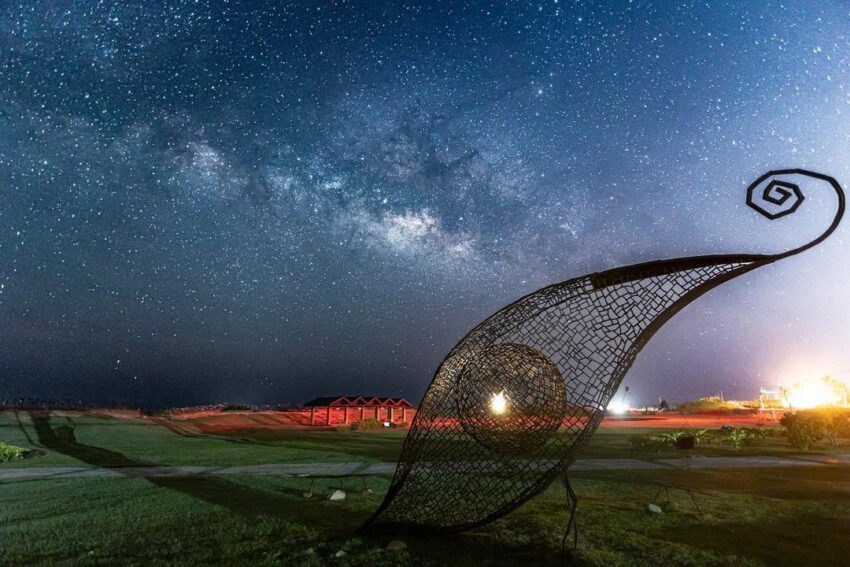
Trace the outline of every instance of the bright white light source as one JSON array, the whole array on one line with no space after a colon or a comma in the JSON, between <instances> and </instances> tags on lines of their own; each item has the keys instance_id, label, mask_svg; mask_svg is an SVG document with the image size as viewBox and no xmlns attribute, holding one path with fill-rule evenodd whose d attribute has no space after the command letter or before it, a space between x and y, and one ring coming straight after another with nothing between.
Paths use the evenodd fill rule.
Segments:
<instances>
[{"instance_id":1,"label":"bright white light source","mask_svg":"<svg viewBox=\"0 0 850 567\"><path fill-rule=\"evenodd\" d=\"M490 409L493 414L500 415L505 413L507 409L507 401L504 390L500 392L492 395L490 402Z\"/></svg>"},{"instance_id":2,"label":"bright white light source","mask_svg":"<svg viewBox=\"0 0 850 567\"><path fill-rule=\"evenodd\" d=\"M821 406L835 405L840 402L840 395L836 392L835 388L829 385L824 379L819 380L810 380L793 386L788 392L788 405L794 409L809 409Z\"/></svg>"},{"instance_id":3,"label":"bright white light source","mask_svg":"<svg viewBox=\"0 0 850 567\"><path fill-rule=\"evenodd\" d=\"M621 401L611 401L607 408L608 411L615 414L624 414L628 411L629 407L625 402Z\"/></svg>"}]
</instances>

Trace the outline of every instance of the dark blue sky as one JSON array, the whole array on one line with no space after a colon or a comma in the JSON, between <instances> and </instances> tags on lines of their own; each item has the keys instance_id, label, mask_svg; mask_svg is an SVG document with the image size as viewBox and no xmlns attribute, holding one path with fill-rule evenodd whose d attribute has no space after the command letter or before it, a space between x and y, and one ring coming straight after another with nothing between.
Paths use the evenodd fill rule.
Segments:
<instances>
[{"instance_id":1,"label":"dark blue sky","mask_svg":"<svg viewBox=\"0 0 850 567\"><path fill-rule=\"evenodd\" d=\"M570 2L502 3L129 1L117 3L33 0L0 5L0 397L117 399L152 404L189 404L209 401L296 402L321 394L373 393L420 398L441 358L466 331L504 304L549 283L635 261L703 253L775 251L806 240L829 214L809 195L800 214L771 223L744 206L745 186L769 168L805 167L850 180L850 9L845 2L649 2L575 4ZM725 285L686 309L653 340L626 379L636 403L664 397L676 400L719 392L739 397L820 372L850 378L847 228L816 250Z\"/></svg>"}]
</instances>

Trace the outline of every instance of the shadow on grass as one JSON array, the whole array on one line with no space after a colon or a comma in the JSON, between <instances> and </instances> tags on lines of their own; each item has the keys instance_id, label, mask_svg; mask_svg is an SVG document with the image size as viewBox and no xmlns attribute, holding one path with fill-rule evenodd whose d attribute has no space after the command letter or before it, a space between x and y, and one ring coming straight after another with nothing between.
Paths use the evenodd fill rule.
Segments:
<instances>
[{"instance_id":1,"label":"shadow on grass","mask_svg":"<svg viewBox=\"0 0 850 567\"><path fill-rule=\"evenodd\" d=\"M304 489L286 485L282 482L271 482L272 489L260 490L221 478L200 475L188 477L142 476L137 468L154 466L166 468L159 464L131 458L117 451L76 442L69 434L67 425L51 424L51 414L47 411L29 411L29 415L39 442L44 448L66 455L86 464L117 471L129 478L137 478L160 488L173 491L225 509L248 519L267 516L289 523L299 524L320 531L323 544L332 550L341 549L372 512L371 506L361 501L359 505L341 507L320 498L321 490L316 490L317 496L307 502L303 496L308 481L304 479ZM482 531L429 538L407 533L404 537L412 555L447 564L472 564L486 558L486 564L495 566L523 564L546 565L561 563L563 559L541 533L536 533L533 524L522 523L510 525L509 536ZM368 545L382 547L398 534L376 531L356 535ZM324 478L324 484L334 483Z\"/></svg>"},{"instance_id":2,"label":"shadow on grass","mask_svg":"<svg viewBox=\"0 0 850 567\"><path fill-rule=\"evenodd\" d=\"M826 465L822 466L761 468L756 475L752 469L678 469L647 471L600 471L575 473L577 477L617 482L627 482L635 486L645 486L649 494L655 487L655 483L661 482L702 491L708 490L717 493L718 498L723 493L776 498L785 500L842 503L850 502L850 494L847 483L849 470L847 466Z\"/></svg>"},{"instance_id":3,"label":"shadow on grass","mask_svg":"<svg viewBox=\"0 0 850 567\"><path fill-rule=\"evenodd\" d=\"M199 439L213 439L232 443L258 445L263 446L274 446L274 443L262 441L251 437L240 437L199 432L197 430L175 422L167 418L157 417L148 417L147 420L165 428L181 437Z\"/></svg>"},{"instance_id":4,"label":"shadow on grass","mask_svg":"<svg viewBox=\"0 0 850 567\"><path fill-rule=\"evenodd\" d=\"M740 554L745 550L746 557L758 559L770 565L779 557L783 557L787 565L846 565L846 559L850 554L850 540L846 537L850 530L850 520L808 515L797 517L783 517L756 523L730 523L683 526L664 534L659 534L659 538L696 547L707 548L723 554Z\"/></svg>"},{"instance_id":5,"label":"shadow on grass","mask_svg":"<svg viewBox=\"0 0 850 567\"><path fill-rule=\"evenodd\" d=\"M51 416L49 411L28 411L40 444L44 447L68 456L87 464L120 472L129 478L140 478L158 487L179 492L186 495L246 516L266 515L308 524L324 524L323 529L333 537L346 537L366 519L366 515L351 518L351 514L328 521L328 514L317 506L305 506L303 502L277 493L258 490L221 478L198 475L189 477L144 476L136 469L153 466L168 469L162 465L129 458L120 452L75 442L68 440L67 426L52 427L50 421ZM296 489L283 489L293 495L301 495Z\"/></svg>"},{"instance_id":6,"label":"shadow on grass","mask_svg":"<svg viewBox=\"0 0 850 567\"><path fill-rule=\"evenodd\" d=\"M19 429L26 439L28 443L32 446L36 445L21 421L19 413L16 410L15 415L16 421Z\"/></svg>"},{"instance_id":7,"label":"shadow on grass","mask_svg":"<svg viewBox=\"0 0 850 567\"><path fill-rule=\"evenodd\" d=\"M396 461L400 455L403 437L399 436L381 435L385 432L373 432L367 436L361 436L357 433L322 430L321 431L291 429L281 421L281 429L235 429L215 432L199 430L196 425L176 422L167 418L149 417L148 420L182 437L200 439L211 439L233 443L269 447L277 447L284 446L291 449L340 453L340 441L344 441L345 454L352 457L366 457L372 460L376 458L387 461Z\"/></svg>"}]
</instances>

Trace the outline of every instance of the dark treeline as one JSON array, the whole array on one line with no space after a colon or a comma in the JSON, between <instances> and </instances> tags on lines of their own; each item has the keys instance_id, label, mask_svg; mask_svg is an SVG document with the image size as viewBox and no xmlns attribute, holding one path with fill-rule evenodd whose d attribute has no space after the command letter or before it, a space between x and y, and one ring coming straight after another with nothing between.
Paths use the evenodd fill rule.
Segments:
<instances>
[{"instance_id":1,"label":"dark treeline","mask_svg":"<svg viewBox=\"0 0 850 567\"><path fill-rule=\"evenodd\" d=\"M24 397L22 398L0 398L0 409L23 410L82 410L105 409L138 411L142 413L155 413L166 412L172 414L188 413L208 411L277 411L295 408L299 406L242 404L226 403L206 404L176 408L158 405L132 403L116 400L89 401L33 397Z\"/></svg>"},{"instance_id":2,"label":"dark treeline","mask_svg":"<svg viewBox=\"0 0 850 567\"><path fill-rule=\"evenodd\" d=\"M58 399L35 397L27 397L25 398L10 398L0 399L0 409L15 409L19 410L40 409L77 409L81 410L98 408L105 409L123 409L140 410L139 406L121 401L111 400L106 400L95 403L79 400Z\"/></svg>"}]
</instances>

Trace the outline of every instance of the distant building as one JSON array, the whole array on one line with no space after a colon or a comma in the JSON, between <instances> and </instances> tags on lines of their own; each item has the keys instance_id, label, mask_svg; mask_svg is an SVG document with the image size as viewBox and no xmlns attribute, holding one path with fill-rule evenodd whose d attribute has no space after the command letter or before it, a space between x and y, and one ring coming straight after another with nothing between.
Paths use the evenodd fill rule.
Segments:
<instances>
[{"instance_id":1,"label":"distant building","mask_svg":"<svg viewBox=\"0 0 850 567\"><path fill-rule=\"evenodd\" d=\"M373 419L387 423L396 423L409 422L415 413L415 407L404 398L383 398L375 396L338 396L334 397L319 397L304 403L305 407L310 408L310 425L320 425L327 426L337 424L347 424L365 419Z\"/></svg>"},{"instance_id":2,"label":"distant building","mask_svg":"<svg viewBox=\"0 0 850 567\"><path fill-rule=\"evenodd\" d=\"M759 409L764 410L785 409L788 405L785 393L780 389L773 390L771 389L760 388L759 397Z\"/></svg>"}]
</instances>

